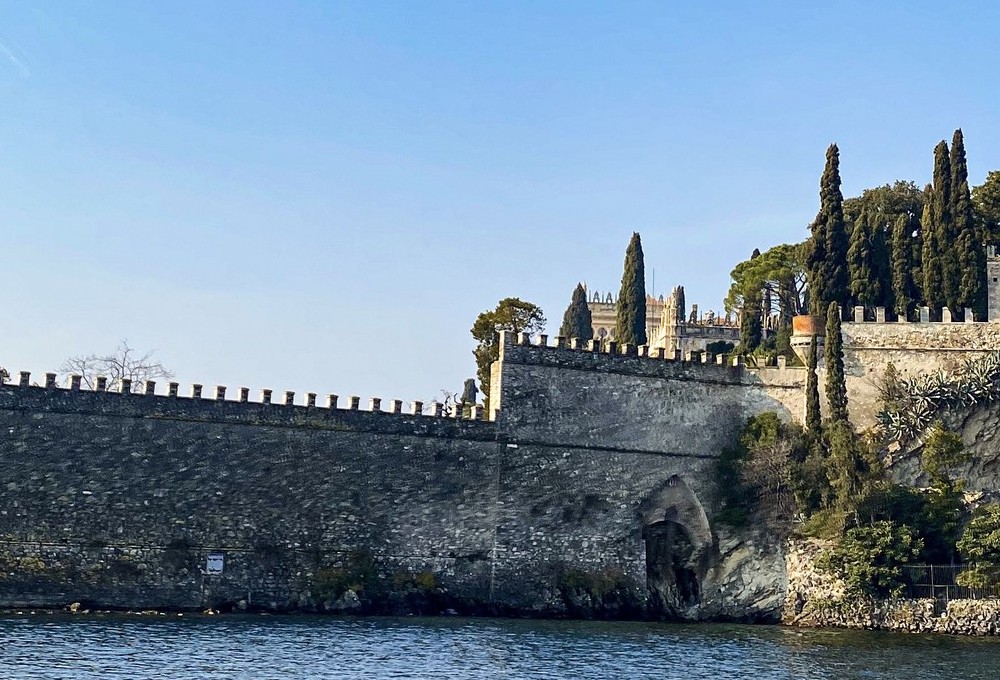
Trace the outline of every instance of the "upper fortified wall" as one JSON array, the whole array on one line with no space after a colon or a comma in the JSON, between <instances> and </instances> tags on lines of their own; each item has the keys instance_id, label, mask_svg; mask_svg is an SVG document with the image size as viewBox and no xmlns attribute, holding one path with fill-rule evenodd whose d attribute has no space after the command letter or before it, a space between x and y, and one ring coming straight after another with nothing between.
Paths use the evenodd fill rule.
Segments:
<instances>
[{"instance_id":1,"label":"upper fortified wall","mask_svg":"<svg viewBox=\"0 0 1000 680\"><path fill-rule=\"evenodd\" d=\"M552 346L543 334L535 345L527 335L502 334L499 361L494 366L490 404L499 407L498 421L503 430L530 439L583 446L649 451L657 453L716 457L722 448L729 445L748 417L761 411L774 410L789 416L782 397L787 390L783 384L771 386L747 371L740 361L725 366L722 356L696 352L669 354L663 349L590 341L585 344L558 336Z\"/></svg>"},{"instance_id":2,"label":"upper fortified wall","mask_svg":"<svg viewBox=\"0 0 1000 680\"><path fill-rule=\"evenodd\" d=\"M956 322L947 308L942 309L938 317L941 321L931 321L930 309L924 307L919 310L918 321L909 321L904 318L887 322L885 308L875 309L875 320L867 320L864 308L854 308L853 320L842 324L843 349L850 416L853 423L862 429L875 425L886 368L891 363L903 378L940 371L954 372L965 362L1000 348L1000 323L975 321L971 310L965 310L965 321ZM782 372L769 367L754 371L766 382L772 385L783 380L802 389L805 385L805 368L795 368ZM822 405L825 410L825 369L821 348L819 360L818 381ZM793 336L793 345L804 360L803 348L808 346L809 335ZM801 418L803 411L799 409L791 412Z\"/></svg>"},{"instance_id":3,"label":"upper fortified wall","mask_svg":"<svg viewBox=\"0 0 1000 680\"><path fill-rule=\"evenodd\" d=\"M861 428L874 425L879 406L879 389L883 384L886 367L890 362L902 376L907 377L940 371L953 372L966 361L1000 349L1000 323L988 322L953 322L946 308L941 315L942 321L931 322L927 313L922 313L920 322L888 322L882 321L868 322L859 320L841 325L844 344L845 372L852 420Z\"/></svg>"}]
</instances>

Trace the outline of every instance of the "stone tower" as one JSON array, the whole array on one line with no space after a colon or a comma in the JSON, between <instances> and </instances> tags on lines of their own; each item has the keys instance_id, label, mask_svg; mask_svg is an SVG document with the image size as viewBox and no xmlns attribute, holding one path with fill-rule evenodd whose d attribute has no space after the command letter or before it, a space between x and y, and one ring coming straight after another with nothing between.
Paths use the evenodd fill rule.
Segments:
<instances>
[{"instance_id":1,"label":"stone tower","mask_svg":"<svg viewBox=\"0 0 1000 680\"><path fill-rule=\"evenodd\" d=\"M997 246L988 244L987 249L986 268L988 299L988 308L987 321L1000 321L1000 255L998 257Z\"/></svg>"}]
</instances>

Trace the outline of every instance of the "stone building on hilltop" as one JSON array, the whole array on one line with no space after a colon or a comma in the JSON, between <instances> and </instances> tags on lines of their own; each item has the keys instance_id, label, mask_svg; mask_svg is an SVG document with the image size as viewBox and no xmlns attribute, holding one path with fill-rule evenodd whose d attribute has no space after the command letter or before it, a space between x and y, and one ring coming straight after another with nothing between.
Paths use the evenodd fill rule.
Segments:
<instances>
[{"instance_id":1,"label":"stone building on hilltop","mask_svg":"<svg viewBox=\"0 0 1000 680\"><path fill-rule=\"evenodd\" d=\"M692 305L691 312L687 315L683 286L676 286L668 298L646 295L646 330L649 346L655 348L663 347L669 353L679 350L683 353L690 351L704 351L709 343L720 341L736 344L739 339L739 315L718 316L712 310L700 315L697 304ZM616 320L616 303L612 294L587 290L588 306L591 312L594 337L603 341L613 340Z\"/></svg>"}]
</instances>

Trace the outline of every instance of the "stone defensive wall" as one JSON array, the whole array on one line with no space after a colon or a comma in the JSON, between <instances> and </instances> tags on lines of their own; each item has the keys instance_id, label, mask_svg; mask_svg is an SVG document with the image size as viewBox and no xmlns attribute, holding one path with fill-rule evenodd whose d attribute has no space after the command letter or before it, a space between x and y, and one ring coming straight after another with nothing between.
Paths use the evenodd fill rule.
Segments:
<instances>
[{"instance_id":1,"label":"stone defensive wall","mask_svg":"<svg viewBox=\"0 0 1000 680\"><path fill-rule=\"evenodd\" d=\"M231 400L223 387L206 396L197 384L186 397L174 382L160 395L155 387L84 390L76 378L63 388L52 373L36 386L27 373L0 387L0 606L63 606L189 609L236 606L274 610L353 611L367 602L368 610L563 615L777 616L781 597L756 593L741 576L749 550L735 551L732 537L721 537L712 523L712 462L735 438L745 417L762 410L784 410L760 380L740 367L688 361L628 346L603 354L564 340L534 344L505 335L494 375L490 415L469 407L457 418L443 417L438 406L425 416L419 403L407 414L396 400L384 412L378 399L365 411L355 396L342 406L334 394L320 407L314 394L273 400L270 390L253 402L244 388Z\"/></svg>"},{"instance_id":2,"label":"stone defensive wall","mask_svg":"<svg viewBox=\"0 0 1000 680\"><path fill-rule=\"evenodd\" d=\"M1000 322L950 322L950 315L944 309L942 322L927 322L927 314L922 314L922 322L870 322L858 321L842 325L846 377L851 418L861 428L873 425L879 406L879 389L883 383L886 366L891 362L902 376L907 377L940 371L953 372L966 361L1000 349ZM820 374L821 390L824 378Z\"/></svg>"}]
</instances>

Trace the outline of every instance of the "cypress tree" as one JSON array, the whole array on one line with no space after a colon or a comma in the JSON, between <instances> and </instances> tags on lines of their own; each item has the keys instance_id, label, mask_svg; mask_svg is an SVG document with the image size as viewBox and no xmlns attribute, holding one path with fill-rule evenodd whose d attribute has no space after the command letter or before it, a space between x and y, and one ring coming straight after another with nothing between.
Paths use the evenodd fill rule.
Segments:
<instances>
[{"instance_id":1,"label":"cypress tree","mask_svg":"<svg viewBox=\"0 0 1000 680\"><path fill-rule=\"evenodd\" d=\"M970 188L968 182L968 170L962 130L957 128L953 137L950 162L951 170L950 196L951 200L951 213L955 237L953 253L954 265L958 268L957 277L956 313L963 313L964 308L973 309L981 319L985 311L985 254L977 234Z\"/></svg>"},{"instance_id":2,"label":"cypress tree","mask_svg":"<svg viewBox=\"0 0 1000 680\"><path fill-rule=\"evenodd\" d=\"M879 280L876 274L877 264L874 259L873 238L866 211L858 215L852 231L848 253L848 266L850 277L850 291L854 304L871 308L881 303L883 294Z\"/></svg>"},{"instance_id":3,"label":"cypress tree","mask_svg":"<svg viewBox=\"0 0 1000 680\"><path fill-rule=\"evenodd\" d=\"M899 215L893 228L891 255L892 288L894 301L894 310L900 318L906 319L911 308L915 302L913 276L910 219L907 215Z\"/></svg>"},{"instance_id":4,"label":"cypress tree","mask_svg":"<svg viewBox=\"0 0 1000 680\"><path fill-rule=\"evenodd\" d=\"M646 330L646 293L644 275L644 262L640 235L634 232L627 248L621 285L617 303L616 316L615 339L620 344L646 345L647 341Z\"/></svg>"},{"instance_id":5,"label":"cypress tree","mask_svg":"<svg viewBox=\"0 0 1000 680\"><path fill-rule=\"evenodd\" d=\"M818 346L817 339L814 334L810 342L807 366L806 401L805 423L807 429L810 433L817 434L821 431L821 418L817 376Z\"/></svg>"},{"instance_id":6,"label":"cypress tree","mask_svg":"<svg viewBox=\"0 0 1000 680\"><path fill-rule=\"evenodd\" d=\"M879 223L873 226L869 223L870 229L871 259L877 283L877 293L872 302L873 306L880 306L890 310L894 308L895 298L892 286L891 243L893 223Z\"/></svg>"},{"instance_id":7,"label":"cypress tree","mask_svg":"<svg viewBox=\"0 0 1000 680\"><path fill-rule=\"evenodd\" d=\"M843 342L841 332L841 313L837 303L831 302L828 309L825 336L826 392L830 410L830 419L834 422L846 422L848 418L847 409L847 398L843 356Z\"/></svg>"},{"instance_id":8,"label":"cypress tree","mask_svg":"<svg viewBox=\"0 0 1000 680\"><path fill-rule=\"evenodd\" d=\"M932 186L928 185L925 192L927 198L925 202L921 219L921 230L922 243L921 252L922 296L924 304L932 310L940 309L943 303L943 269L941 253L938 243L938 233L935 225L933 201L934 192Z\"/></svg>"},{"instance_id":9,"label":"cypress tree","mask_svg":"<svg viewBox=\"0 0 1000 680\"><path fill-rule=\"evenodd\" d=\"M950 310L957 311L960 280L958 265L954 257L955 234L951 210L951 169L948 145L942 140L934 149L934 168L931 198L931 222L934 235L934 245L939 263L941 282L941 288L936 294ZM935 315L940 311L935 307Z\"/></svg>"},{"instance_id":10,"label":"cypress tree","mask_svg":"<svg viewBox=\"0 0 1000 680\"><path fill-rule=\"evenodd\" d=\"M806 265L809 287L809 312L817 315L833 301L845 306L850 303L849 279L847 261L849 242L843 212L843 200L839 170L839 150L836 144L831 144L827 151L825 168L820 182L820 210L811 227L810 245Z\"/></svg>"},{"instance_id":11,"label":"cypress tree","mask_svg":"<svg viewBox=\"0 0 1000 680\"><path fill-rule=\"evenodd\" d=\"M751 353L760 346L763 338L763 327L762 323L763 307L763 291L758 287L743 291L743 306L740 321L740 349L742 353L747 354ZM760 250L755 248L749 260L753 261L761 255Z\"/></svg>"},{"instance_id":12,"label":"cypress tree","mask_svg":"<svg viewBox=\"0 0 1000 680\"><path fill-rule=\"evenodd\" d=\"M571 302L565 312L559 334L567 338L577 338L583 342L593 339L592 315L587 303L586 292L582 284L578 283L573 293Z\"/></svg>"}]
</instances>

